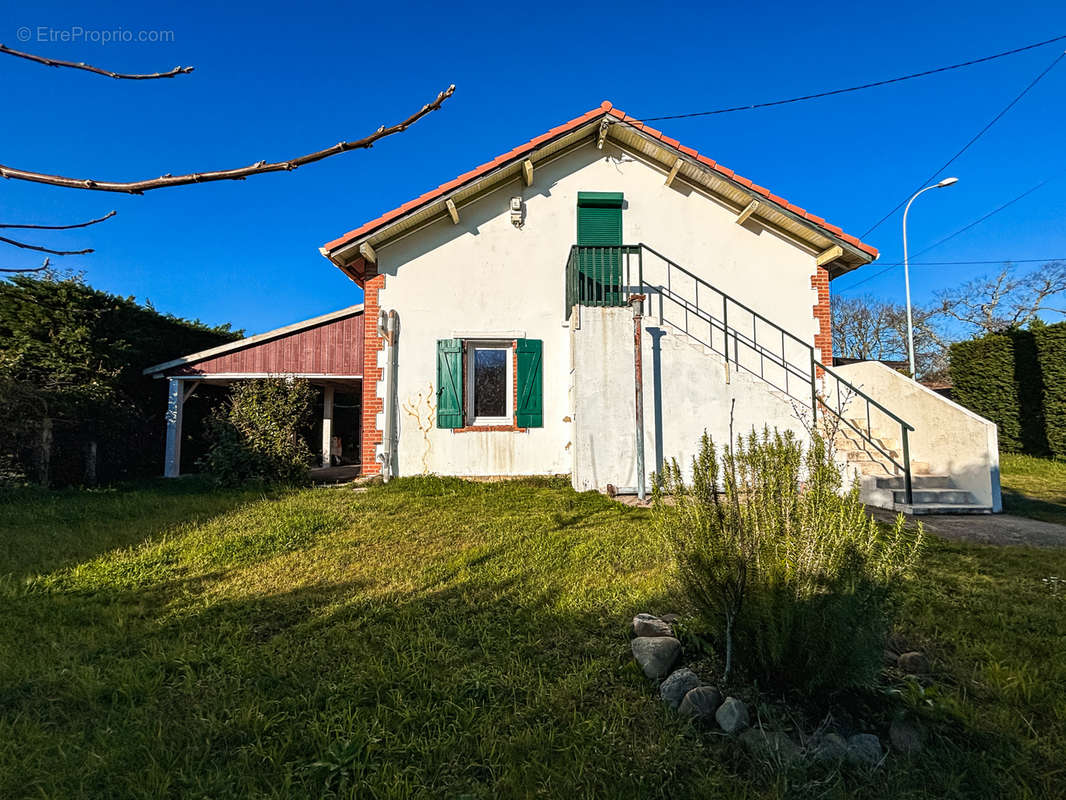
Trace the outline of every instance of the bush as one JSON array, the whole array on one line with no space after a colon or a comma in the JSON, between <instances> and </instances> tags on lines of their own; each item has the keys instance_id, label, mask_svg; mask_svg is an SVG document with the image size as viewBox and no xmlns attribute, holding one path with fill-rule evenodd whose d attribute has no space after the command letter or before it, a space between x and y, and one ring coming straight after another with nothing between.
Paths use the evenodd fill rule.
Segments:
<instances>
[{"instance_id":1,"label":"bush","mask_svg":"<svg viewBox=\"0 0 1066 800\"><path fill-rule=\"evenodd\" d=\"M302 435L302 430L309 424L315 389L304 379L269 378L246 381L234 384L229 401L208 419L209 450L200 465L220 484L231 486L251 481L291 484L306 483L313 453Z\"/></svg>"},{"instance_id":2,"label":"bush","mask_svg":"<svg viewBox=\"0 0 1066 800\"><path fill-rule=\"evenodd\" d=\"M1037 354L1041 373L1043 417L1046 431L1046 443L1051 454L1059 459L1066 458L1066 322L1042 327L1034 330Z\"/></svg>"},{"instance_id":3,"label":"bush","mask_svg":"<svg viewBox=\"0 0 1066 800\"><path fill-rule=\"evenodd\" d=\"M921 526L913 537L904 532L902 515L891 528L883 529L866 513L856 487L841 494L842 477L822 441L817 438L805 454L793 434L764 431L720 452L705 433L693 465L691 486L685 483L675 460L656 482L655 517L675 555L680 581L724 651L726 679L735 664L764 685L811 692L871 684L878 674L899 582L919 555Z\"/></svg>"},{"instance_id":4,"label":"bush","mask_svg":"<svg viewBox=\"0 0 1066 800\"><path fill-rule=\"evenodd\" d=\"M1000 449L1006 452L1023 452L1022 437L1022 419L1018 387L1015 381L1015 363L1014 340L1005 334L994 334L977 339L953 344L950 349L950 376L952 384L952 399L997 424Z\"/></svg>"}]
</instances>

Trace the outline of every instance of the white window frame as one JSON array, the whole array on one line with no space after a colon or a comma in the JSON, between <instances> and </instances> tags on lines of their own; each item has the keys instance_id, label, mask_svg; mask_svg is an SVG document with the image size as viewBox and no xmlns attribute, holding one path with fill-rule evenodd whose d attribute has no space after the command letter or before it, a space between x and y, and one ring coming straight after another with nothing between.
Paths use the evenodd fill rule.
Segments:
<instances>
[{"instance_id":1,"label":"white window frame","mask_svg":"<svg viewBox=\"0 0 1066 800\"><path fill-rule=\"evenodd\" d=\"M514 340L476 339L471 338L463 340L464 354L464 416L467 425L472 427L487 426L513 425L514 421L513 399L514 395L514 373L513 369L514 353ZM505 362L506 366L505 417L475 417L474 412L474 352L478 349L504 350L506 355Z\"/></svg>"}]
</instances>

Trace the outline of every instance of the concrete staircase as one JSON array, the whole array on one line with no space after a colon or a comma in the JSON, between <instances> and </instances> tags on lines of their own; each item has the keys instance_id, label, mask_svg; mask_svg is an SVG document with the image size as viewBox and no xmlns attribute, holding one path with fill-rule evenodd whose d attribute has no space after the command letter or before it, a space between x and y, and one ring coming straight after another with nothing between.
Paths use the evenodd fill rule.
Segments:
<instances>
[{"instance_id":1,"label":"concrete staircase","mask_svg":"<svg viewBox=\"0 0 1066 800\"><path fill-rule=\"evenodd\" d=\"M992 508L978 504L971 492L958 488L951 476L946 474L931 474L928 463L911 459L912 487L912 504L907 504L903 472L893 461L902 462L901 444L897 437L876 428L872 430L871 443L841 422L834 439L838 460L846 464L847 471L859 481L861 498L866 504L911 515L934 514L975 514L992 513ZM860 430L866 430L866 420L848 419L849 423Z\"/></svg>"}]
</instances>

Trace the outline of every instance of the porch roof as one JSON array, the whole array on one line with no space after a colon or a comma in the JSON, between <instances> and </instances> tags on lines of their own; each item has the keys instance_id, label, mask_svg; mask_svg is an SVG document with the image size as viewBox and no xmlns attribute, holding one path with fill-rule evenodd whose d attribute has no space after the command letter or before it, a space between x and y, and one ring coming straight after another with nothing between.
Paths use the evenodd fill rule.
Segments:
<instances>
[{"instance_id":1,"label":"porch roof","mask_svg":"<svg viewBox=\"0 0 1066 800\"><path fill-rule=\"evenodd\" d=\"M363 304L357 304L346 308L209 349L194 353L146 368L142 373L157 378L170 377L223 380L288 375L320 379L346 379L361 378L363 369Z\"/></svg>"}]
</instances>

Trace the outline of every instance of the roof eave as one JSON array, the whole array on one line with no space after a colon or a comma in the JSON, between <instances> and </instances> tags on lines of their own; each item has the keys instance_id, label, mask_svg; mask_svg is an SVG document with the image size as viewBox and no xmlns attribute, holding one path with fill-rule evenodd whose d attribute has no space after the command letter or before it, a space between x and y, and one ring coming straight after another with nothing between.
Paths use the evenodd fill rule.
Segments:
<instances>
[{"instance_id":1,"label":"roof eave","mask_svg":"<svg viewBox=\"0 0 1066 800\"><path fill-rule=\"evenodd\" d=\"M373 240L375 244L387 238L383 234L417 215L439 217L447 216L446 203L476 185L500 183L509 171L521 172L523 160L531 160L535 168L538 153L560 139L578 134L575 140L580 141L597 130L604 118L613 118L615 124L622 124L656 145L667 149L690 165L720 181L724 181L749 198L786 217L842 250L842 255L825 265L832 279L872 262L880 256L876 249L845 233L841 229L771 193L719 164L605 103L601 108L570 121L529 142L398 208L375 226L365 230L357 229L319 248L322 254L361 286L363 280L351 271L351 266L360 256L359 246ZM753 215L761 219L766 216L757 212ZM612 124L607 131L607 137L611 137ZM618 146L626 146L616 140ZM813 247L816 243L807 241Z\"/></svg>"}]
</instances>

